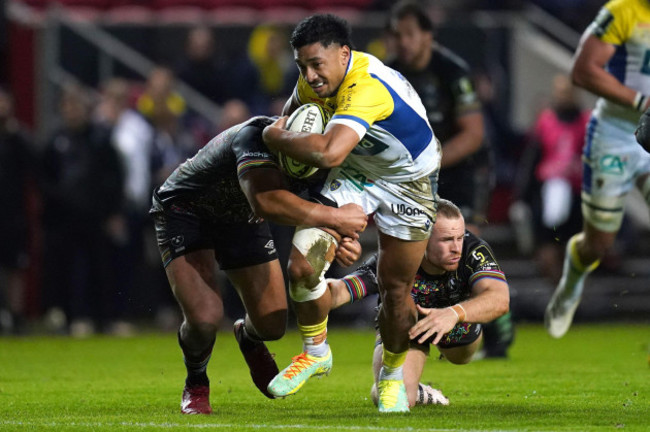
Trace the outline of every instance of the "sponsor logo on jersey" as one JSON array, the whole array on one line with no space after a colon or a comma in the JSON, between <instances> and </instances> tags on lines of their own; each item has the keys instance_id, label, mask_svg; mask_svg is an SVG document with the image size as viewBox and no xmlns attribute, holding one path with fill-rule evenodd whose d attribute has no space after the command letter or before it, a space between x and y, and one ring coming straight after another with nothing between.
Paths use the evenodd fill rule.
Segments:
<instances>
[{"instance_id":1,"label":"sponsor logo on jersey","mask_svg":"<svg viewBox=\"0 0 650 432\"><path fill-rule=\"evenodd\" d=\"M185 246L183 245L184 241L184 237L183 235L180 235L172 237L170 242L176 253L180 252L184 250L185 250Z\"/></svg>"},{"instance_id":2,"label":"sponsor logo on jersey","mask_svg":"<svg viewBox=\"0 0 650 432\"><path fill-rule=\"evenodd\" d=\"M420 215L426 215L426 212L420 209L402 204L395 204L391 203L391 210L394 214L399 215L405 215L409 216Z\"/></svg>"},{"instance_id":3,"label":"sponsor logo on jersey","mask_svg":"<svg viewBox=\"0 0 650 432\"><path fill-rule=\"evenodd\" d=\"M622 159L618 156L614 155L605 155L599 161L601 169L603 173L616 174L622 174L624 171L628 160Z\"/></svg>"},{"instance_id":4,"label":"sponsor logo on jersey","mask_svg":"<svg viewBox=\"0 0 650 432\"><path fill-rule=\"evenodd\" d=\"M269 158L270 156L270 154L265 152L255 152L247 151L243 153L243 157L254 157Z\"/></svg>"}]
</instances>

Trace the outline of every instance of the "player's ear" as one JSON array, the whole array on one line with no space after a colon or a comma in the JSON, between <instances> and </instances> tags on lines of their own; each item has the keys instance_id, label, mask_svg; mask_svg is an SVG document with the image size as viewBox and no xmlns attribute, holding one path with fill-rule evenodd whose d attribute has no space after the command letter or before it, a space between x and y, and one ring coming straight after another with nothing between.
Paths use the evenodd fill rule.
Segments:
<instances>
[{"instance_id":1,"label":"player's ear","mask_svg":"<svg viewBox=\"0 0 650 432\"><path fill-rule=\"evenodd\" d=\"M344 44L341 48L340 53L341 64L347 67L351 54L351 50L349 46Z\"/></svg>"}]
</instances>

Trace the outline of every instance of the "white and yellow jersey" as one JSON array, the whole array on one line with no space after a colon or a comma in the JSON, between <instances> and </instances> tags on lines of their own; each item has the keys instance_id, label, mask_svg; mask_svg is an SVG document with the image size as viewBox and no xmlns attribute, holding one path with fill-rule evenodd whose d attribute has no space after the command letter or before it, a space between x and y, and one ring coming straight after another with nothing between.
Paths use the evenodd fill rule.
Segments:
<instances>
[{"instance_id":1,"label":"white and yellow jersey","mask_svg":"<svg viewBox=\"0 0 650 432\"><path fill-rule=\"evenodd\" d=\"M294 98L301 104L313 102L323 106L332 116L326 128L336 124L343 124L355 130L359 136L360 141L348 156L344 163L369 174L371 178L381 178L388 181L399 182L410 181L428 175L439 167L441 154L438 142L427 120L425 108L415 90L400 73L384 65L381 61L367 53L352 51L346 74L336 94L328 98L319 98L301 75L294 91Z\"/></svg>"},{"instance_id":2,"label":"white and yellow jersey","mask_svg":"<svg viewBox=\"0 0 650 432\"><path fill-rule=\"evenodd\" d=\"M646 95L650 95L650 0L611 0L603 7L588 29L591 33L606 43L614 45L616 49L615 53L606 66L608 72L617 78L621 83ZM610 117L632 122L636 125L640 114L632 107L623 106L599 97L594 113L597 118Z\"/></svg>"}]
</instances>

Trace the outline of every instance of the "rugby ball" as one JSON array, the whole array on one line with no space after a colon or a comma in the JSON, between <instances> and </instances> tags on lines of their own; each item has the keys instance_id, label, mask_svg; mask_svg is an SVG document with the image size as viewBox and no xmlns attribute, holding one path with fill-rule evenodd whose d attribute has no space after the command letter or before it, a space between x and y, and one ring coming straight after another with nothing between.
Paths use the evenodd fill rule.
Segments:
<instances>
[{"instance_id":1,"label":"rugby ball","mask_svg":"<svg viewBox=\"0 0 650 432\"><path fill-rule=\"evenodd\" d=\"M286 129L294 132L323 133L328 117L326 113L321 106L313 103L309 103L301 106L292 113L287 122ZM308 178L317 172L318 168L304 164L289 157L280 152L278 155L279 162L281 167L289 176L300 179Z\"/></svg>"}]
</instances>

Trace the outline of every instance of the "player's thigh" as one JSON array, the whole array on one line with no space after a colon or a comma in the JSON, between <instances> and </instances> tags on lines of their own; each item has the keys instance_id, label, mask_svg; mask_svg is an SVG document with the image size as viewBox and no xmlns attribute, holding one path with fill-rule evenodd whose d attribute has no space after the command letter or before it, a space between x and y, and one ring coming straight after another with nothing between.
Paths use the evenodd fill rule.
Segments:
<instances>
[{"instance_id":1,"label":"player's thigh","mask_svg":"<svg viewBox=\"0 0 650 432\"><path fill-rule=\"evenodd\" d=\"M222 309L221 297L217 284L217 271L214 254L209 237L210 232L206 228L206 223L196 216L170 211L155 214L154 219L158 246L167 277L173 292L186 317L191 320L204 320L213 321L219 319L218 315Z\"/></svg>"},{"instance_id":2,"label":"player's thigh","mask_svg":"<svg viewBox=\"0 0 650 432\"><path fill-rule=\"evenodd\" d=\"M216 282L216 265L213 251L204 249L187 253L173 259L165 269L172 291L183 312L184 316L191 322L210 322L215 323L221 319L223 307L221 295Z\"/></svg>"},{"instance_id":3,"label":"player's thigh","mask_svg":"<svg viewBox=\"0 0 650 432\"><path fill-rule=\"evenodd\" d=\"M407 292L410 290L414 277L423 257L426 248L427 240L413 241L407 241L379 232L378 274L379 286L381 290L402 288L407 287Z\"/></svg>"},{"instance_id":4,"label":"player's thigh","mask_svg":"<svg viewBox=\"0 0 650 432\"><path fill-rule=\"evenodd\" d=\"M439 344L438 349L443 356L449 361L454 364L466 364L470 362L480 346L482 339L482 331L472 340L467 340L457 344L452 344L445 347Z\"/></svg>"},{"instance_id":5,"label":"player's thigh","mask_svg":"<svg viewBox=\"0 0 650 432\"><path fill-rule=\"evenodd\" d=\"M226 270L226 274L236 289L254 326L258 328L263 320L276 316L273 320L286 320L287 302L285 284L281 267L278 258L272 261L236 269Z\"/></svg>"}]
</instances>

